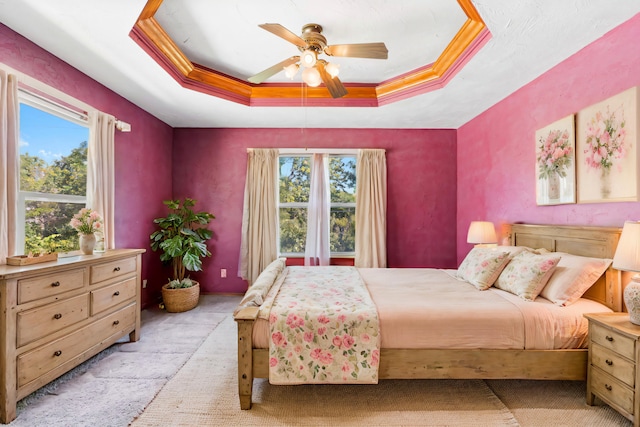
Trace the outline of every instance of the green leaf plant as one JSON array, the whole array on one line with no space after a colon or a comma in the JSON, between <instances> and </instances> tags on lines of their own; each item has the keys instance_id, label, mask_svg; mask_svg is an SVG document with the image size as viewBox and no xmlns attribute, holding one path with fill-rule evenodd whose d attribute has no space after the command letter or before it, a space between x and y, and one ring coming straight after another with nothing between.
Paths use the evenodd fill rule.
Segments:
<instances>
[{"instance_id":1,"label":"green leaf plant","mask_svg":"<svg viewBox=\"0 0 640 427\"><path fill-rule=\"evenodd\" d=\"M195 200L188 198L181 200L167 200L163 202L169 210L168 216L154 219L154 223L159 227L150 236L152 251L161 251L160 261L170 263L172 267L172 275L169 288L180 288L193 286L192 280L185 276L186 272L202 271L202 259L211 255L206 243L212 236L213 232L206 227L215 216L208 212L194 212Z\"/></svg>"}]
</instances>

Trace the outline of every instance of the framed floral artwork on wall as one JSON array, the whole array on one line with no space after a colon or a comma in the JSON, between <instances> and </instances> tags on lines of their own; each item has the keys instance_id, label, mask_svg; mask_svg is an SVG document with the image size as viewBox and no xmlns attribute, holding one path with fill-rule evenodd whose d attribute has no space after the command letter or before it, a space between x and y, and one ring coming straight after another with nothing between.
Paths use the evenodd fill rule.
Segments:
<instances>
[{"instance_id":1,"label":"framed floral artwork on wall","mask_svg":"<svg viewBox=\"0 0 640 427\"><path fill-rule=\"evenodd\" d=\"M638 101L639 91L637 86L582 110L577 114L576 125L577 130L576 143L576 166L578 197L578 203L589 203L627 201L638 201L639 186L638 181Z\"/></svg>"},{"instance_id":2,"label":"framed floral artwork on wall","mask_svg":"<svg viewBox=\"0 0 640 427\"><path fill-rule=\"evenodd\" d=\"M535 131L536 147L536 201L538 205L550 205L576 203L575 166L575 122L573 114Z\"/></svg>"}]
</instances>

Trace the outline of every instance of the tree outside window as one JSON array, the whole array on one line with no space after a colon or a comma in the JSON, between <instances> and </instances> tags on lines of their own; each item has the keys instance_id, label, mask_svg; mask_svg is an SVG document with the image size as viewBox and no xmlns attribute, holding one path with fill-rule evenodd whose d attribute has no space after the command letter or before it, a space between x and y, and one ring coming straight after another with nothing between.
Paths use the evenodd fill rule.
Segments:
<instances>
[{"instance_id":1,"label":"tree outside window","mask_svg":"<svg viewBox=\"0 0 640 427\"><path fill-rule=\"evenodd\" d=\"M280 156L279 163L280 176L279 185L280 253L284 255L304 256L305 245L307 226L307 214L310 186L311 158L307 156ZM332 256L341 255L355 255L355 203L356 175L355 170L356 160L354 155L330 155L328 164L329 172L331 205L330 210L330 250Z\"/></svg>"},{"instance_id":2,"label":"tree outside window","mask_svg":"<svg viewBox=\"0 0 640 427\"><path fill-rule=\"evenodd\" d=\"M52 113L50 109L26 101L20 103L20 184L18 206L18 251L22 246L25 253L62 252L78 249L77 233L69 224L73 215L86 205L87 159L87 151L89 132L87 125Z\"/></svg>"}]
</instances>

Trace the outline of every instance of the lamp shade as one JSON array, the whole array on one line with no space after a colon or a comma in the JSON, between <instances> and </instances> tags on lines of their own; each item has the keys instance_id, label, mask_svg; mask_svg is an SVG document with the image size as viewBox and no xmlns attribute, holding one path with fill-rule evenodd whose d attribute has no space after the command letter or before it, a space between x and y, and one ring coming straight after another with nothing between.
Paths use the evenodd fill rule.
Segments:
<instances>
[{"instance_id":1,"label":"lamp shade","mask_svg":"<svg viewBox=\"0 0 640 427\"><path fill-rule=\"evenodd\" d=\"M622 233L619 240L613 261L613 267L620 270L640 272L640 222L630 221L626 221L623 227Z\"/></svg>"},{"instance_id":2,"label":"lamp shade","mask_svg":"<svg viewBox=\"0 0 640 427\"><path fill-rule=\"evenodd\" d=\"M299 64L294 63L289 65L290 66L284 67L285 74L287 78L293 79L293 78L296 74L299 68Z\"/></svg>"},{"instance_id":3,"label":"lamp shade","mask_svg":"<svg viewBox=\"0 0 640 427\"><path fill-rule=\"evenodd\" d=\"M300 56L300 60L303 66L308 68L312 67L316 64L317 60L317 55L315 51L307 49L302 52Z\"/></svg>"},{"instance_id":4,"label":"lamp shade","mask_svg":"<svg viewBox=\"0 0 640 427\"><path fill-rule=\"evenodd\" d=\"M303 81L310 87L315 87L319 86L322 81L319 71L315 68L308 68L303 71L302 76Z\"/></svg>"},{"instance_id":5,"label":"lamp shade","mask_svg":"<svg viewBox=\"0 0 640 427\"><path fill-rule=\"evenodd\" d=\"M467 238L467 243L480 244L497 243L497 238L494 225L493 223L485 221L472 221L469 227Z\"/></svg>"},{"instance_id":6,"label":"lamp shade","mask_svg":"<svg viewBox=\"0 0 640 427\"><path fill-rule=\"evenodd\" d=\"M326 64L326 70L332 78L336 77L339 73L339 65L335 63L331 62L330 62Z\"/></svg>"}]
</instances>

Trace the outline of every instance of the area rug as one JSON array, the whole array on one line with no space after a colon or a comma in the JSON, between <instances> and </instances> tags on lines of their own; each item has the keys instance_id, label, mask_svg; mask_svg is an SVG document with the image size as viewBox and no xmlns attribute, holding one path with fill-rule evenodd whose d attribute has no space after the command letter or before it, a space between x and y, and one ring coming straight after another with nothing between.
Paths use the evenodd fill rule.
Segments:
<instances>
[{"instance_id":1,"label":"area rug","mask_svg":"<svg viewBox=\"0 0 640 427\"><path fill-rule=\"evenodd\" d=\"M346 425L387 426L447 426L518 426L517 422L505 405L497 398L483 380L385 380L376 385L330 385L272 386L265 380L255 380L252 410L240 411L237 390L236 326L230 316L220 323L193 356L165 386L140 416L131 424L135 427L154 426L326 426Z\"/></svg>"},{"instance_id":2,"label":"area rug","mask_svg":"<svg viewBox=\"0 0 640 427\"><path fill-rule=\"evenodd\" d=\"M147 406L167 381L177 373L221 321L230 315L217 312L219 306L208 303L204 297L199 307L187 313L170 314L156 310L143 310L141 341L131 343L126 339L102 352L93 358L18 402L18 417L8 425L14 427L126 427Z\"/></svg>"},{"instance_id":3,"label":"area rug","mask_svg":"<svg viewBox=\"0 0 640 427\"><path fill-rule=\"evenodd\" d=\"M512 381L498 380L486 380L487 384L498 397L510 410L519 423L523 426L542 426L567 427L571 426L608 427L630 427L632 423L607 405L586 406L586 383L582 381L550 381L516 380Z\"/></svg>"}]
</instances>

